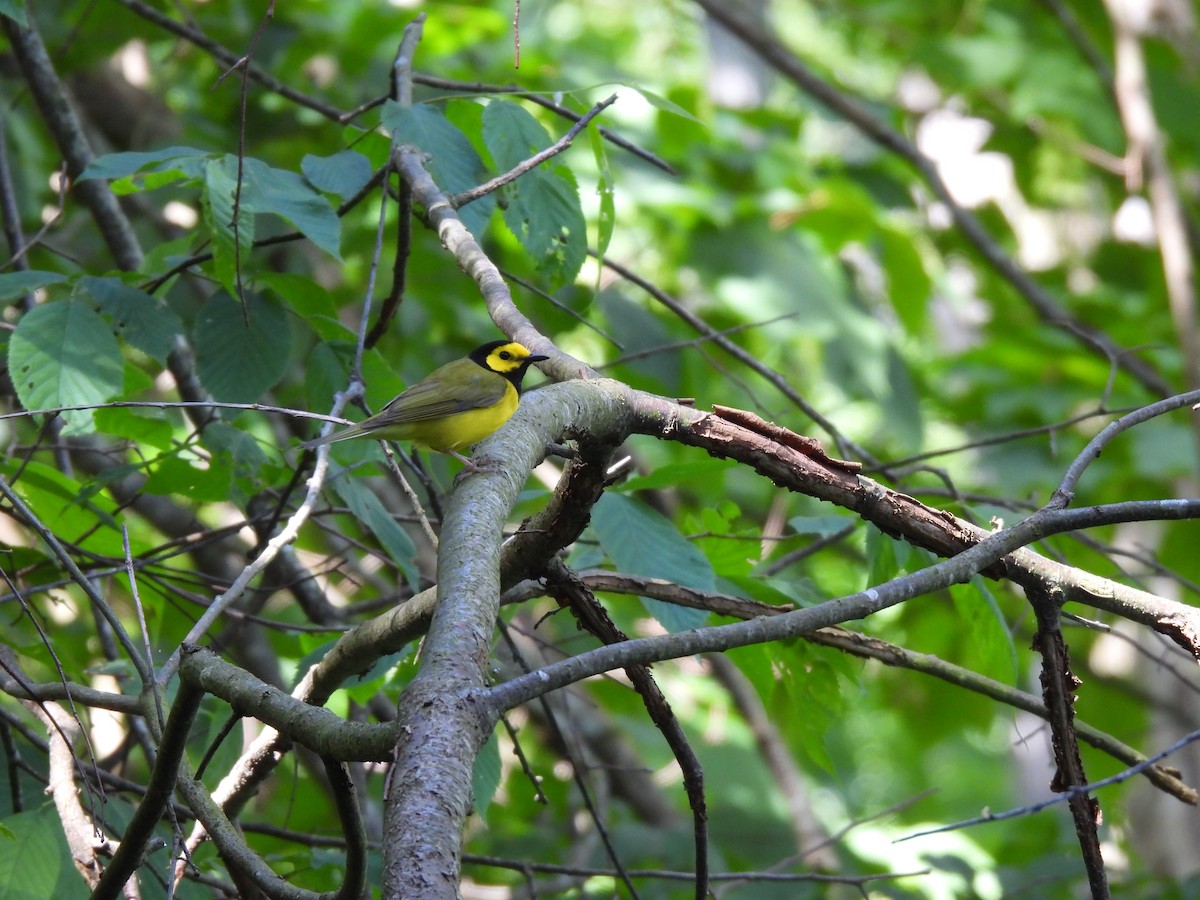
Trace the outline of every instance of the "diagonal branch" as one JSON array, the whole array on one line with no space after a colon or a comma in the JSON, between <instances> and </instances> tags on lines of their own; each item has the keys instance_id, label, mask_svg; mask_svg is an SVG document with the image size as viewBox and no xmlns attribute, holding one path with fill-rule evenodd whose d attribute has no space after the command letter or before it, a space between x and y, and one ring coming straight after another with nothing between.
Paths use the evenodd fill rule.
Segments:
<instances>
[{"instance_id":1,"label":"diagonal branch","mask_svg":"<svg viewBox=\"0 0 1200 900\"><path fill-rule=\"evenodd\" d=\"M709 16L742 40L768 64L802 90L854 125L875 143L909 163L927 183L939 200L945 204L958 228L986 262L1025 299L1045 323L1068 334L1128 373L1153 394L1163 396L1173 393L1171 387L1158 371L1128 350L1117 345L1102 331L1073 317L1056 298L1010 258L989 234L979 219L954 199L933 162L901 134L870 113L858 100L823 81L807 68L796 55L762 28L738 12L735 5L715 0L695 0Z\"/></svg>"}]
</instances>

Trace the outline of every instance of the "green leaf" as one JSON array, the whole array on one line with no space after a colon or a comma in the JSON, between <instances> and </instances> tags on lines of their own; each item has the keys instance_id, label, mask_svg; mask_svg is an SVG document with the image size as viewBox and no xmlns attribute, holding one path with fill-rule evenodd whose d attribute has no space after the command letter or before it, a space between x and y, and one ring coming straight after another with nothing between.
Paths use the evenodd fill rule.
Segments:
<instances>
[{"instance_id":1,"label":"green leaf","mask_svg":"<svg viewBox=\"0 0 1200 900\"><path fill-rule=\"evenodd\" d=\"M29 507L37 511L44 522L51 523L56 534L64 541L77 544L90 553L119 557L122 553L120 531L116 519L117 505L102 494L92 494L78 481L63 474L53 467L38 462L14 459L0 462L0 470Z\"/></svg>"},{"instance_id":2,"label":"green leaf","mask_svg":"<svg viewBox=\"0 0 1200 900\"><path fill-rule=\"evenodd\" d=\"M308 409L323 413L327 411L335 394L339 391L346 389L348 382L349 360L353 355L353 345L347 341L339 344L323 342L316 345L308 356L308 363L305 368L305 402ZM315 435L321 426L321 422L309 422L304 424ZM336 347L340 348L346 353L340 355Z\"/></svg>"},{"instance_id":3,"label":"green leaf","mask_svg":"<svg viewBox=\"0 0 1200 900\"><path fill-rule=\"evenodd\" d=\"M733 462L709 457L686 462L656 466L650 474L631 478L612 489L621 493L632 493L645 490L655 490L686 485L693 485L703 480L707 484L716 483L724 472L736 467Z\"/></svg>"},{"instance_id":4,"label":"green leaf","mask_svg":"<svg viewBox=\"0 0 1200 900\"><path fill-rule=\"evenodd\" d=\"M844 712L846 700L836 672L826 659L800 641L767 647L773 666L783 674L776 678L775 688L769 699L769 712L788 738L799 743L806 755L825 771L833 773L837 770L827 744L830 731Z\"/></svg>"},{"instance_id":5,"label":"green leaf","mask_svg":"<svg viewBox=\"0 0 1200 900\"><path fill-rule=\"evenodd\" d=\"M401 650L379 657L368 671L343 684L342 689L350 699L358 703L367 704L374 698L387 683L395 683L395 679L402 675L398 667L416 653L418 642L409 642ZM336 641L330 641L320 649L318 654L308 654L298 669L297 678L302 678L307 669L319 662Z\"/></svg>"},{"instance_id":6,"label":"green leaf","mask_svg":"<svg viewBox=\"0 0 1200 900\"><path fill-rule=\"evenodd\" d=\"M265 470L270 464L269 458L253 434L225 422L217 422L209 425L204 431L204 444L215 451L215 467L228 471L235 479L236 491L235 502L241 503L249 498L250 494L260 489Z\"/></svg>"},{"instance_id":7,"label":"green leaf","mask_svg":"<svg viewBox=\"0 0 1200 900\"><path fill-rule=\"evenodd\" d=\"M24 900L52 900L74 900L88 897L88 892L74 865L58 818L52 805L46 804L39 809L15 814L0 822L14 837L0 842L0 897Z\"/></svg>"},{"instance_id":8,"label":"green leaf","mask_svg":"<svg viewBox=\"0 0 1200 900\"><path fill-rule=\"evenodd\" d=\"M47 284L60 283L67 280L66 276L55 272L35 270L27 270L0 274L0 301L5 301L16 298Z\"/></svg>"},{"instance_id":9,"label":"green leaf","mask_svg":"<svg viewBox=\"0 0 1200 900\"><path fill-rule=\"evenodd\" d=\"M884 583L898 576L903 568L903 558L907 558L907 545L884 534L875 527L867 528L866 545L868 564L867 587Z\"/></svg>"},{"instance_id":10,"label":"green leaf","mask_svg":"<svg viewBox=\"0 0 1200 900\"><path fill-rule=\"evenodd\" d=\"M836 534L848 526L852 527L856 525L856 520L848 516L803 516L790 519L788 524L797 535L814 535L820 537L828 537Z\"/></svg>"},{"instance_id":11,"label":"green leaf","mask_svg":"<svg viewBox=\"0 0 1200 900\"><path fill-rule=\"evenodd\" d=\"M967 651L965 663L984 675L1011 685L1017 683L1019 667L1016 649L1009 626L994 596L980 576L975 576L969 583L951 586L950 593L956 610L966 629Z\"/></svg>"},{"instance_id":12,"label":"green leaf","mask_svg":"<svg viewBox=\"0 0 1200 900\"><path fill-rule=\"evenodd\" d=\"M303 234L314 244L340 261L341 222L327 198L307 184L301 176L294 172L269 166L261 160L246 158L243 165L243 185L242 196L243 212L277 215L288 222Z\"/></svg>"},{"instance_id":13,"label":"green leaf","mask_svg":"<svg viewBox=\"0 0 1200 900\"><path fill-rule=\"evenodd\" d=\"M320 157L309 154L304 156L301 162L301 170L305 178L318 190L335 194L345 199L353 196L369 181L373 173L370 162L360 153L350 150L344 150L327 157Z\"/></svg>"},{"instance_id":14,"label":"green leaf","mask_svg":"<svg viewBox=\"0 0 1200 900\"><path fill-rule=\"evenodd\" d=\"M697 124L704 124L701 120L681 106L664 97L636 84L623 84L623 86L628 87L636 91L649 103L657 109L688 120Z\"/></svg>"},{"instance_id":15,"label":"green leaf","mask_svg":"<svg viewBox=\"0 0 1200 900\"><path fill-rule=\"evenodd\" d=\"M16 22L21 28L28 28L28 22L24 5L20 0L0 0L0 14Z\"/></svg>"},{"instance_id":16,"label":"green leaf","mask_svg":"<svg viewBox=\"0 0 1200 900\"><path fill-rule=\"evenodd\" d=\"M602 263L615 229L615 180L607 153L607 147L597 122L593 120L587 127L589 138L599 173L597 193L600 198L596 242L598 259ZM597 276L596 293L601 287L600 277L603 269L602 265L597 267Z\"/></svg>"},{"instance_id":17,"label":"green leaf","mask_svg":"<svg viewBox=\"0 0 1200 900\"><path fill-rule=\"evenodd\" d=\"M718 578L718 589L725 593L776 606L806 606L821 599L808 584L808 590L800 592L795 584L787 584L788 590L783 590L779 585L784 583L776 579L769 579L759 575L731 575Z\"/></svg>"},{"instance_id":18,"label":"green leaf","mask_svg":"<svg viewBox=\"0 0 1200 900\"><path fill-rule=\"evenodd\" d=\"M254 402L279 381L286 369L290 353L291 333L287 314L278 301L260 294L246 293L246 323L240 304L226 292L219 292L209 299L194 325L193 344L196 354L196 369L201 381L217 399L229 402Z\"/></svg>"},{"instance_id":19,"label":"green leaf","mask_svg":"<svg viewBox=\"0 0 1200 900\"><path fill-rule=\"evenodd\" d=\"M640 502L618 494L605 494L593 509L591 526L605 552L619 570L629 574L661 579L682 585L707 590L714 590L715 576L707 558L677 530L669 520ZM708 613L702 610L693 610L646 598L641 598L647 609L668 631L679 631L697 627L707 619Z\"/></svg>"},{"instance_id":20,"label":"green leaf","mask_svg":"<svg viewBox=\"0 0 1200 900\"><path fill-rule=\"evenodd\" d=\"M361 479L350 477L348 473L341 473L340 477L331 477L330 484L349 509L350 514L374 533L397 567L412 575L416 573L413 564L416 549L409 535L396 522L384 507L377 495L370 491Z\"/></svg>"},{"instance_id":21,"label":"green leaf","mask_svg":"<svg viewBox=\"0 0 1200 900\"><path fill-rule=\"evenodd\" d=\"M215 502L228 500L233 474L229 468L223 466L205 465L190 455L186 458L179 454L163 455L149 467L147 481L141 489L143 493L163 496L181 495L194 502Z\"/></svg>"},{"instance_id":22,"label":"green leaf","mask_svg":"<svg viewBox=\"0 0 1200 900\"><path fill-rule=\"evenodd\" d=\"M498 737L494 730L480 750L475 760L472 775L472 796L474 803L474 811L485 825L487 821L487 811L500 785L502 773L502 769Z\"/></svg>"},{"instance_id":23,"label":"green leaf","mask_svg":"<svg viewBox=\"0 0 1200 900\"><path fill-rule=\"evenodd\" d=\"M495 98L488 104L483 113L483 138L497 168L503 172L511 169L537 153L548 148L553 142L543 126L519 104Z\"/></svg>"},{"instance_id":24,"label":"green leaf","mask_svg":"<svg viewBox=\"0 0 1200 900\"><path fill-rule=\"evenodd\" d=\"M918 336L923 335L926 323L928 306L932 289L932 280L929 276L912 237L891 229L884 228L878 236L882 246L882 262L888 278L888 296L899 318L909 333Z\"/></svg>"},{"instance_id":25,"label":"green leaf","mask_svg":"<svg viewBox=\"0 0 1200 900\"><path fill-rule=\"evenodd\" d=\"M508 203L504 211L505 222L534 260L540 271L556 286L573 281L587 253L586 227L574 175L564 166L548 161L526 173L507 189ZM534 117L517 104L494 99L483 112L484 139L498 168L505 172L552 144L550 137Z\"/></svg>"},{"instance_id":26,"label":"green leaf","mask_svg":"<svg viewBox=\"0 0 1200 900\"><path fill-rule=\"evenodd\" d=\"M429 155L428 168L439 188L448 193L456 193L478 185L485 180L485 169L482 161L467 137L436 108L426 105L403 107L389 100L382 109L381 120L384 128L391 133L396 144L412 144ZM467 229L477 237L482 235L495 204L494 198L489 195L459 209L458 213Z\"/></svg>"},{"instance_id":27,"label":"green leaf","mask_svg":"<svg viewBox=\"0 0 1200 900\"><path fill-rule=\"evenodd\" d=\"M76 180L101 179L126 179L152 166L149 172L176 176L173 180L186 179L199 181L204 170L204 166L211 154L192 147L176 146L154 151L137 151L106 154L90 162Z\"/></svg>"},{"instance_id":28,"label":"green leaf","mask_svg":"<svg viewBox=\"0 0 1200 900\"><path fill-rule=\"evenodd\" d=\"M173 446L174 426L166 419L163 411L148 408L106 407L95 411L94 421L98 432L144 444L159 450L168 450Z\"/></svg>"},{"instance_id":29,"label":"green leaf","mask_svg":"<svg viewBox=\"0 0 1200 900\"><path fill-rule=\"evenodd\" d=\"M85 276L81 281L78 296L91 299L103 313L111 318L115 331L131 345L165 365L177 337L183 333L183 322L175 312L145 292L126 284L118 278L108 278Z\"/></svg>"},{"instance_id":30,"label":"green leaf","mask_svg":"<svg viewBox=\"0 0 1200 900\"><path fill-rule=\"evenodd\" d=\"M61 301L38 306L23 316L10 340L8 358L11 377L21 403L28 409L100 405L118 395L124 386L124 370L120 349L107 324L86 304L74 301ZM94 432L92 410L62 413L65 435Z\"/></svg>"},{"instance_id":31,"label":"green leaf","mask_svg":"<svg viewBox=\"0 0 1200 900\"><path fill-rule=\"evenodd\" d=\"M234 200L237 184L236 157L225 156L207 161L205 172L203 206L204 218L213 239L214 268L218 281L231 294L237 294L237 256L239 247L244 259L252 248L255 230L254 216L244 209L240 210L236 234L233 227L234 213Z\"/></svg>"},{"instance_id":32,"label":"green leaf","mask_svg":"<svg viewBox=\"0 0 1200 900\"><path fill-rule=\"evenodd\" d=\"M267 272L256 276L256 285L270 287L299 317L305 320L315 317L321 317L335 319L338 313L337 306L327 290L308 276L285 272ZM354 332L343 325L339 336L353 340Z\"/></svg>"}]
</instances>

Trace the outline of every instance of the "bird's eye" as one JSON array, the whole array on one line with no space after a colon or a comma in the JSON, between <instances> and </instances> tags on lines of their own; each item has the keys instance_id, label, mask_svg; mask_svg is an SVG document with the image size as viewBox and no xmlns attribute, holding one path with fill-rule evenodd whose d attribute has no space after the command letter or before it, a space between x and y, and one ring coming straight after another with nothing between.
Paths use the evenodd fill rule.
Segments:
<instances>
[{"instance_id":1,"label":"bird's eye","mask_svg":"<svg viewBox=\"0 0 1200 900\"><path fill-rule=\"evenodd\" d=\"M504 360L509 360L513 357L509 351L501 351L499 354L500 358Z\"/></svg>"}]
</instances>

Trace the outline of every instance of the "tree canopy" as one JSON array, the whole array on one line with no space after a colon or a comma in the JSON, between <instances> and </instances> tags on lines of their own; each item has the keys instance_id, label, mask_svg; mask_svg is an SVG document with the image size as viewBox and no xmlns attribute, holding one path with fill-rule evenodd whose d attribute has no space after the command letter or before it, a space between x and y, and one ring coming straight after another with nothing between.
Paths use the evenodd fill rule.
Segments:
<instances>
[{"instance_id":1,"label":"tree canopy","mask_svg":"<svg viewBox=\"0 0 1200 900\"><path fill-rule=\"evenodd\" d=\"M802 897L1194 896L1197 881L1200 612L1196 612L1200 350L1195 290L1198 50L1193 8L1185 2L802 3L791 0L155 4L136 0L0 0L4 113L0 121L1 298L0 571L7 629L0 641L0 893L13 897ZM324 428L362 419L439 366L505 336L542 355L514 416L472 452L479 466L366 439L303 450Z\"/></svg>"}]
</instances>

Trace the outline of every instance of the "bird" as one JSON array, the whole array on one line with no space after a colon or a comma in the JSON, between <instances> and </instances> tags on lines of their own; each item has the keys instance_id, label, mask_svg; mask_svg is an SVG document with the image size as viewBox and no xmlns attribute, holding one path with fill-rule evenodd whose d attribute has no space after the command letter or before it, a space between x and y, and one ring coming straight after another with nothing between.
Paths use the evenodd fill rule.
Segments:
<instances>
[{"instance_id":1,"label":"bird","mask_svg":"<svg viewBox=\"0 0 1200 900\"><path fill-rule=\"evenodd\" d=\"M457 451L477 443L497 430L512 416L518 406L522 380L529 366L550 357L533 353L516 341L498 340L483 344L464 357L443 365L395 397L376 414L359 423L302 444L302 449L308 450L326 444L364 436L384 440L405 440L421 447L453 455L473 471L479 471L478 465Z\"/></svg>"}]
</instances>

